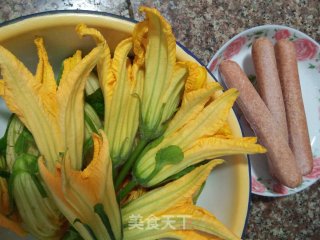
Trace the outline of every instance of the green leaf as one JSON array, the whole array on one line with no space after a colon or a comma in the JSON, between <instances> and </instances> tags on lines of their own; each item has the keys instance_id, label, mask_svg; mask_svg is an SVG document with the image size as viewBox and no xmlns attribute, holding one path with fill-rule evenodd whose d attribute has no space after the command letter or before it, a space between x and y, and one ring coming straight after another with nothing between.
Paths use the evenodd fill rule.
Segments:
<instances>
[{"instance_id":1,"label":"green leaf","mask_svg":"<svg viewBox=\"0 0 320 240\"><path fill-rule=\"evenodd\" d=\"M104 105L104 99L103 94L101 89L99 88L92 94L86 97L86 102L90 104L96 112L101 119L104 119L104 110L105 106Z\"/></svg>"},{"instance_id":2,"label":"green leaf","mask_svg":"<svg viewBox=\"0 0 320 240\"><path fill-rule=\"evenodd\" d=\"M171 164L176 164L182 161L184 157L184 154L182 150L179 146L173 145L171 145L167 147L159 150L157 153L155 157L157 163L161 169L164 165Z\"/></svg>"},{"instance_id":3,"label":"green leaf","mask_svg":"<svg viewBox=\"0 0 320 240\"><path fill-rule=\"evenodd\" d=\"M109 218L105 212L104 210L104 206L100 203L101 204L96 204L94 207L94 212L99 215L100 218L108 232L111 239L112 240L116 240L116 239L112 230L112 229Z\"/></svg>"},{"instance_id":4,"label":"green leaf","mask_svg":"<svg viewBox=\"0 0 320 240\"><path fill-rule=\"evenodd\" d=\"M160 172L162 168L166 165L173 164L177 164L181 162L184 158L184 154L182 150L179 146L173 145L169 146L159 150L156 155L155 157L156 163L155 167L152 173L145 179L137 179L142 185L145 183L150 181L156 174Z\"/></svg>"}]
</instances>

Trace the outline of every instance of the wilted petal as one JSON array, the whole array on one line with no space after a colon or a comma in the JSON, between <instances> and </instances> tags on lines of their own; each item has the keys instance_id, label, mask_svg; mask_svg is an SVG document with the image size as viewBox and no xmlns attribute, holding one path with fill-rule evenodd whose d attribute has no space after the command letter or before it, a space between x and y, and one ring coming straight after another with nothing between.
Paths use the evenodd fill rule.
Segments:
<instances>
[{"instance_id":1,"label":"wilted petal","mask_svg":"<svg viewBox=\"0 0 320 240\"><path fill-rule=\"evenodd\" d=\"M14 55L4 48L0 46L0 59L1 73L5 82L5 88L4 95L2 96L11 112L15 113L30 131L32 132L38 147L47 160L47 163L50 169L54 169L54 163L58 158L58 153L62 151L60 130L54 113L56 105L52 99L49 99L48 92L51 87L48 87L50 82L46 85L48 91L45 91L41 84L29 71Z\"/></svg>"},{"instance_id":2,"label":"wilted petal","mask_svg":"<svg viewBox=\"0 0 320 240\"><path fill-rule=\"evenodd\" d=\"M82 60L81 56L81 52L77 51L74 56L64 61L64 71L62 75L60 84L57 93L57 99L60 109L60 123L63 139L65 139L65 145L69 152L73 168L80 170L82 167L82 151L84 135L84 90L86 81L89 74L97 63L98 60L104 50L104 45L102 44L95 48L86 56Z\"/></svg>"},{"instance_id":3,"label":"wilted petal","mask_svg":"<svg viewBox=\"0 0 320 240\"><path fill-rule=\"evenodd\" d=\"M143 21L136 24L134 30L132 34L132 37L134 42L133 46L133 50L135 55L134 61L138 66L142 66L144 64L145 58L145 54L147 46L147 39L148 27L148 23L147 21Z\"/></svg>"},{"instance_id":4,"label":"wilted petal","mask_svg":"<svg viewBox=\"0 0 320 240\"><path fill-rule=\"evenodd\" d=\"M62 162L62 167L58 166L55 174L50 173L40 160L39 167L41 175L49 188L61 211L69 221L80 233L85 238L90 233L87 228L91 229L97 239L110 239L109 230L96 210L96 205L101 205L105 215L109 219L112 231L117 238L121 237L121 226L120 215L113 187L112 174L112 164L109 156L108 143L103 131L100 131L101 137L95 134L93 135L94 149L93 159L85 170L81 171L72 170L71 161L67 154Z\"/></svg>"},{"instance_id":5,"label":"wilted petal","mask_svg":"<svg viewBox=\"0 0 320 240\"><path fill-rule=\"evenodd\" d=\"M38 56L39 60L36 72L35 78L37 82L41 83L41 87L40 89L41 95L45 96L46 95L48 97L42 98L45 103L44 102L44 107L49 106L51 107L45 109L51 114L54 119L57 119L58 115L58 107L56 99L56 95L57 85L55 80L54 73L52 67L49 62L48 56L44 45L44 42L42 38L36 38L34 41L38 51Z\"/></svg>"},{"instance_id":6,"label":"wilted petal","mask_svg":"<svg viewBox=\"0 0 320 240\"><path fill-rule=\"evenodd\" d=\"M186 62L186 63L188 67L188 72L189 72L187 80L185 86L185 90L184 94L200 89L205 87L207 83L207 72L206 68L202 66L197 63L193 62Z\"/></svg>"},{"instance_id":7,"label":"wilted petal","mask_svg":"<svg viewBox=\"0 0 320 240\"><path fill-rule=\"evenodd\" d=\"M96 44L104 44L105 46L104 51L97 64L97 68L98 76L102 91L103 91L105 97L109 97L113 93L109 90L112 90L115 83L115 80L113 74L111 70L111 55L109 46L107 44L105 39L101 33L97 30L96 29L87 27L85 24L80 24L76 26L76 31L81 37L85 36L89 36L93 37L96 42ZM106 107L109 108L109 98L108 101L106 101Z\"/></svg>"}]
</instances>

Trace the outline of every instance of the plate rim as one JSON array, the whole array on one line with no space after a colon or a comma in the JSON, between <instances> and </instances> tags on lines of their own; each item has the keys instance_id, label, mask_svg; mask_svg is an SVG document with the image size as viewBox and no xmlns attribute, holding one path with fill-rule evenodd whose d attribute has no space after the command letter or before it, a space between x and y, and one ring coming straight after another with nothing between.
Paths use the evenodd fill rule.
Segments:
<instances>
[{"instance_id":1,"label":"plate rim","mask_svg":"<svg viewBox=\"0 0 320 240\"><path fill-rule=\"evenodd\" d=\"M302 35L309 40L310 40L320 48L320 43L319 43L315 40L305 33L301 31L285 25L269 24L263 24L265 25L261 25L246 29L241 32L236 34L230 39L222 45L209 61L209 62L207 65L208 70L211 64L214 60L221 52L223 50L241 35L243 35L256 30L266 28L280 28L290 30L296 32L297 32Z\"/></svg>"}]
</instances>

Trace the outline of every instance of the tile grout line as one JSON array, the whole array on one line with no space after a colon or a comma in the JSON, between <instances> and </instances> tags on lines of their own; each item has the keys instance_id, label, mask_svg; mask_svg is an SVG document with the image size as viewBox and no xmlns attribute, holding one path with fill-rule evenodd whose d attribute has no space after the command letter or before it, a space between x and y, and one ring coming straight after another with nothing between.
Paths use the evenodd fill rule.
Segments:
<instances>
[{"instance_id":1,"label":"tile grout line","mask_svg":"<svg viewBox=\"0 0 320 240\"><path fill-rule=\"evenodd\" d=\"M133 7L132 6L131 0L126 0L128 8L129 16L130 18L134 19Z\"/></svg>"}]
</instances>

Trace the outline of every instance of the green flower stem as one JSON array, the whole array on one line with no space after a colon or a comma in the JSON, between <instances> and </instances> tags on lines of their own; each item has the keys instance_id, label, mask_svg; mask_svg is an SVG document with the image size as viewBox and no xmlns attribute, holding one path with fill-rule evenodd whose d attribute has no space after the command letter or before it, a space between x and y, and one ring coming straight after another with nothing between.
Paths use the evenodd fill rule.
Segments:
<instances>
[{"instance_id":1,"label":"green flower stem","mask_svg":"<svg viewBox=\"0 0 320 240\"><path fill-rule=\"evenodd\" d=\"M121 189L118 195L119 197L119 201L121 202L127 195L129 193L135 188L138 184L136 180L132 179L123 189Z\"/></svg>"},{"instance_id":2,"label":"green flower stem","mask_svg":"<svg viewBox=\"0 0 320 240\"><path fill-rule=\"evenodd\" d=\"M118 190L123 182L124 181L135 162L138 157L143 150L146 145L147 145L148 141L143 139L138 143L138 144L135 149L132 153L130 157L125 163L116 179L115 184L115 189Z\"/></svg>"}]
</instances>

